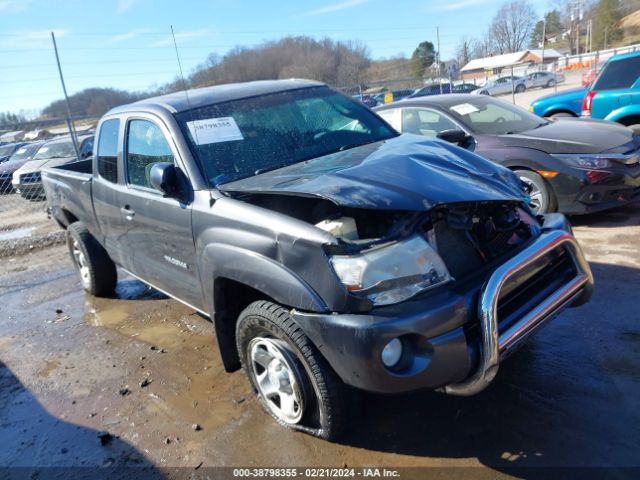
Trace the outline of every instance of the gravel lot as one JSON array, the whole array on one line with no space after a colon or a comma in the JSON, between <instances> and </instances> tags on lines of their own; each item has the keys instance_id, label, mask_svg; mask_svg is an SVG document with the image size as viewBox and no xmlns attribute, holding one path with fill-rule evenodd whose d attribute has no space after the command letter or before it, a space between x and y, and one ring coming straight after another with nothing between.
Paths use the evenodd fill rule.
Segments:
<instances>
[{"instance_id":1,"label":"gravel lot","mask_svg":"<svg viewBox=\"0 0 640 480\"><path fill-rule=\"evenodd\" d=\"M122 274L115 299L98 299L83 294L63 244L50 247L0 261L2 312L0 341L0 466L136 466L143 472L168 477L206 471L209 466L273 466L430 467L431 478L452 478L452 471L467 478L541 478L545 467L589 467L543 478L568 478L570 472L581 478L608 478L604 467L615 468L615 478L638 478L640 435L640 328L636 302L640 276L640 204L597 215L574 218L575 231L586 252L597 281L592 303L563 313L501 367L496 383L477 397L459 398L428 392L398 397L355 395L349 432L342 443L332 444L278 427L257 403L242 372L227 375L222 369L210 323L186 307ZM401 478L424 478L425 470L409 470ZM185 467L170 474L157 468Z\"/></svg>"}]
</instances>

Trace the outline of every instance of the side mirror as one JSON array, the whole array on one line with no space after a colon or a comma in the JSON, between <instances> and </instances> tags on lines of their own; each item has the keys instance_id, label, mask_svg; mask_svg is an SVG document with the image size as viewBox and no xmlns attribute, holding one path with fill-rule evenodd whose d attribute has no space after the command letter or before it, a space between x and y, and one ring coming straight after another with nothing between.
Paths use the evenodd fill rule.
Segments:
<instances>
[{"instance_id":1,"label":"side mirror","mask_svg":"<svg viewBox=\"0 0 640 480\"><path fill-rule=\"evenodd\" d=\"M149 181L152 187L161 192L166 196L171 197L175 197L179 191L177 171L174 164L169 162L159 162L154 164L151 168Z\"/></svg>"},{"instance_id":2,"label":"side mirror","mask_svg":"<svg viewBox=\"0 0 640 480\"><path fill-rule=\"evenodd\" d=\"M460 144L468 140L468 136L464 131L460 130L444 130L436 135L439 139L455 144Z\"/></svg>"}]
</instances>

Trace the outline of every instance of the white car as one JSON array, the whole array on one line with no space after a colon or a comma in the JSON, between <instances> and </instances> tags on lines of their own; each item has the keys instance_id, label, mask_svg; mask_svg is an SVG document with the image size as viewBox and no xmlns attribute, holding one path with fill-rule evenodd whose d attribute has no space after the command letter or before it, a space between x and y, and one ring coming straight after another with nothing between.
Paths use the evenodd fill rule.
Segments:
<instances>
[{"instance_id":1,"label":"white car","mask_svg":"<svg viewBox=\"0 0 640 480\"><path fill-rule=\"evenodd\" d=\"M549 88L553 87L557 84L561 83L565 81L564 75L560 74L556 74L552 72L547 72L541 71L528 74L525 78L526 80L526 87L529 88L536 87Z\"/></svg>"},{"instance_id":2,"label":"white car","mask_svg":"<svg viewBox=\"0 0 640 480\"><path fill-rule=\"evenodd\" d=\"M501 77L495 80L489 81L482 87L470 93L473 94L481 94L493 96L494 95L507 94L512 92L512 90L517 93L521 93L525 91L527 87L527 80L525 77L511 76L504 76L506 77Z\"/></svg>"}]
</instances>

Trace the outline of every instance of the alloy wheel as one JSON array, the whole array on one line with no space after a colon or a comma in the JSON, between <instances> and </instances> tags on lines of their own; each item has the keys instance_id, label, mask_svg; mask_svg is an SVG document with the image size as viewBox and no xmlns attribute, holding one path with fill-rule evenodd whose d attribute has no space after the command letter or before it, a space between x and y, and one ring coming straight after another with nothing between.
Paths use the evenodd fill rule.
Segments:
<instances>
[{"instance_id":1,"label":"alloy wheel","mask_svg":"<svg viewBox=\"0 0 640 480\"><path fill-rule=\"evenodd\" d=\"M282 342L273 338L256 337L249 343L248 347L252 373L255 379L255 384L270 411L280 420L289 424L298 424L302 418L304 411L304 398L300 374L295 364L292 355L282 346Z\"/></svg>"}]
</instances>

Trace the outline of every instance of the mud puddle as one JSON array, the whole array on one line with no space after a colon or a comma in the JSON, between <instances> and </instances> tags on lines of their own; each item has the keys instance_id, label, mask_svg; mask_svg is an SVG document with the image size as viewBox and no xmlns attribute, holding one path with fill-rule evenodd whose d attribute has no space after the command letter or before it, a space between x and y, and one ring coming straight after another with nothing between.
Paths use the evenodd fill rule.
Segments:
<instances>
[{"instance_id":1,"label":"mud puddle","mask_svg":"<svg viewBox=\"0 0 640 480\"><path fill-rule=\"evenodd\" d=\"M7 231L3 232L0 232L0 241L15 240L26 238L32 236L33 232L35 228L33 227L27 227Z\"/></svg>"}]
</instances>

